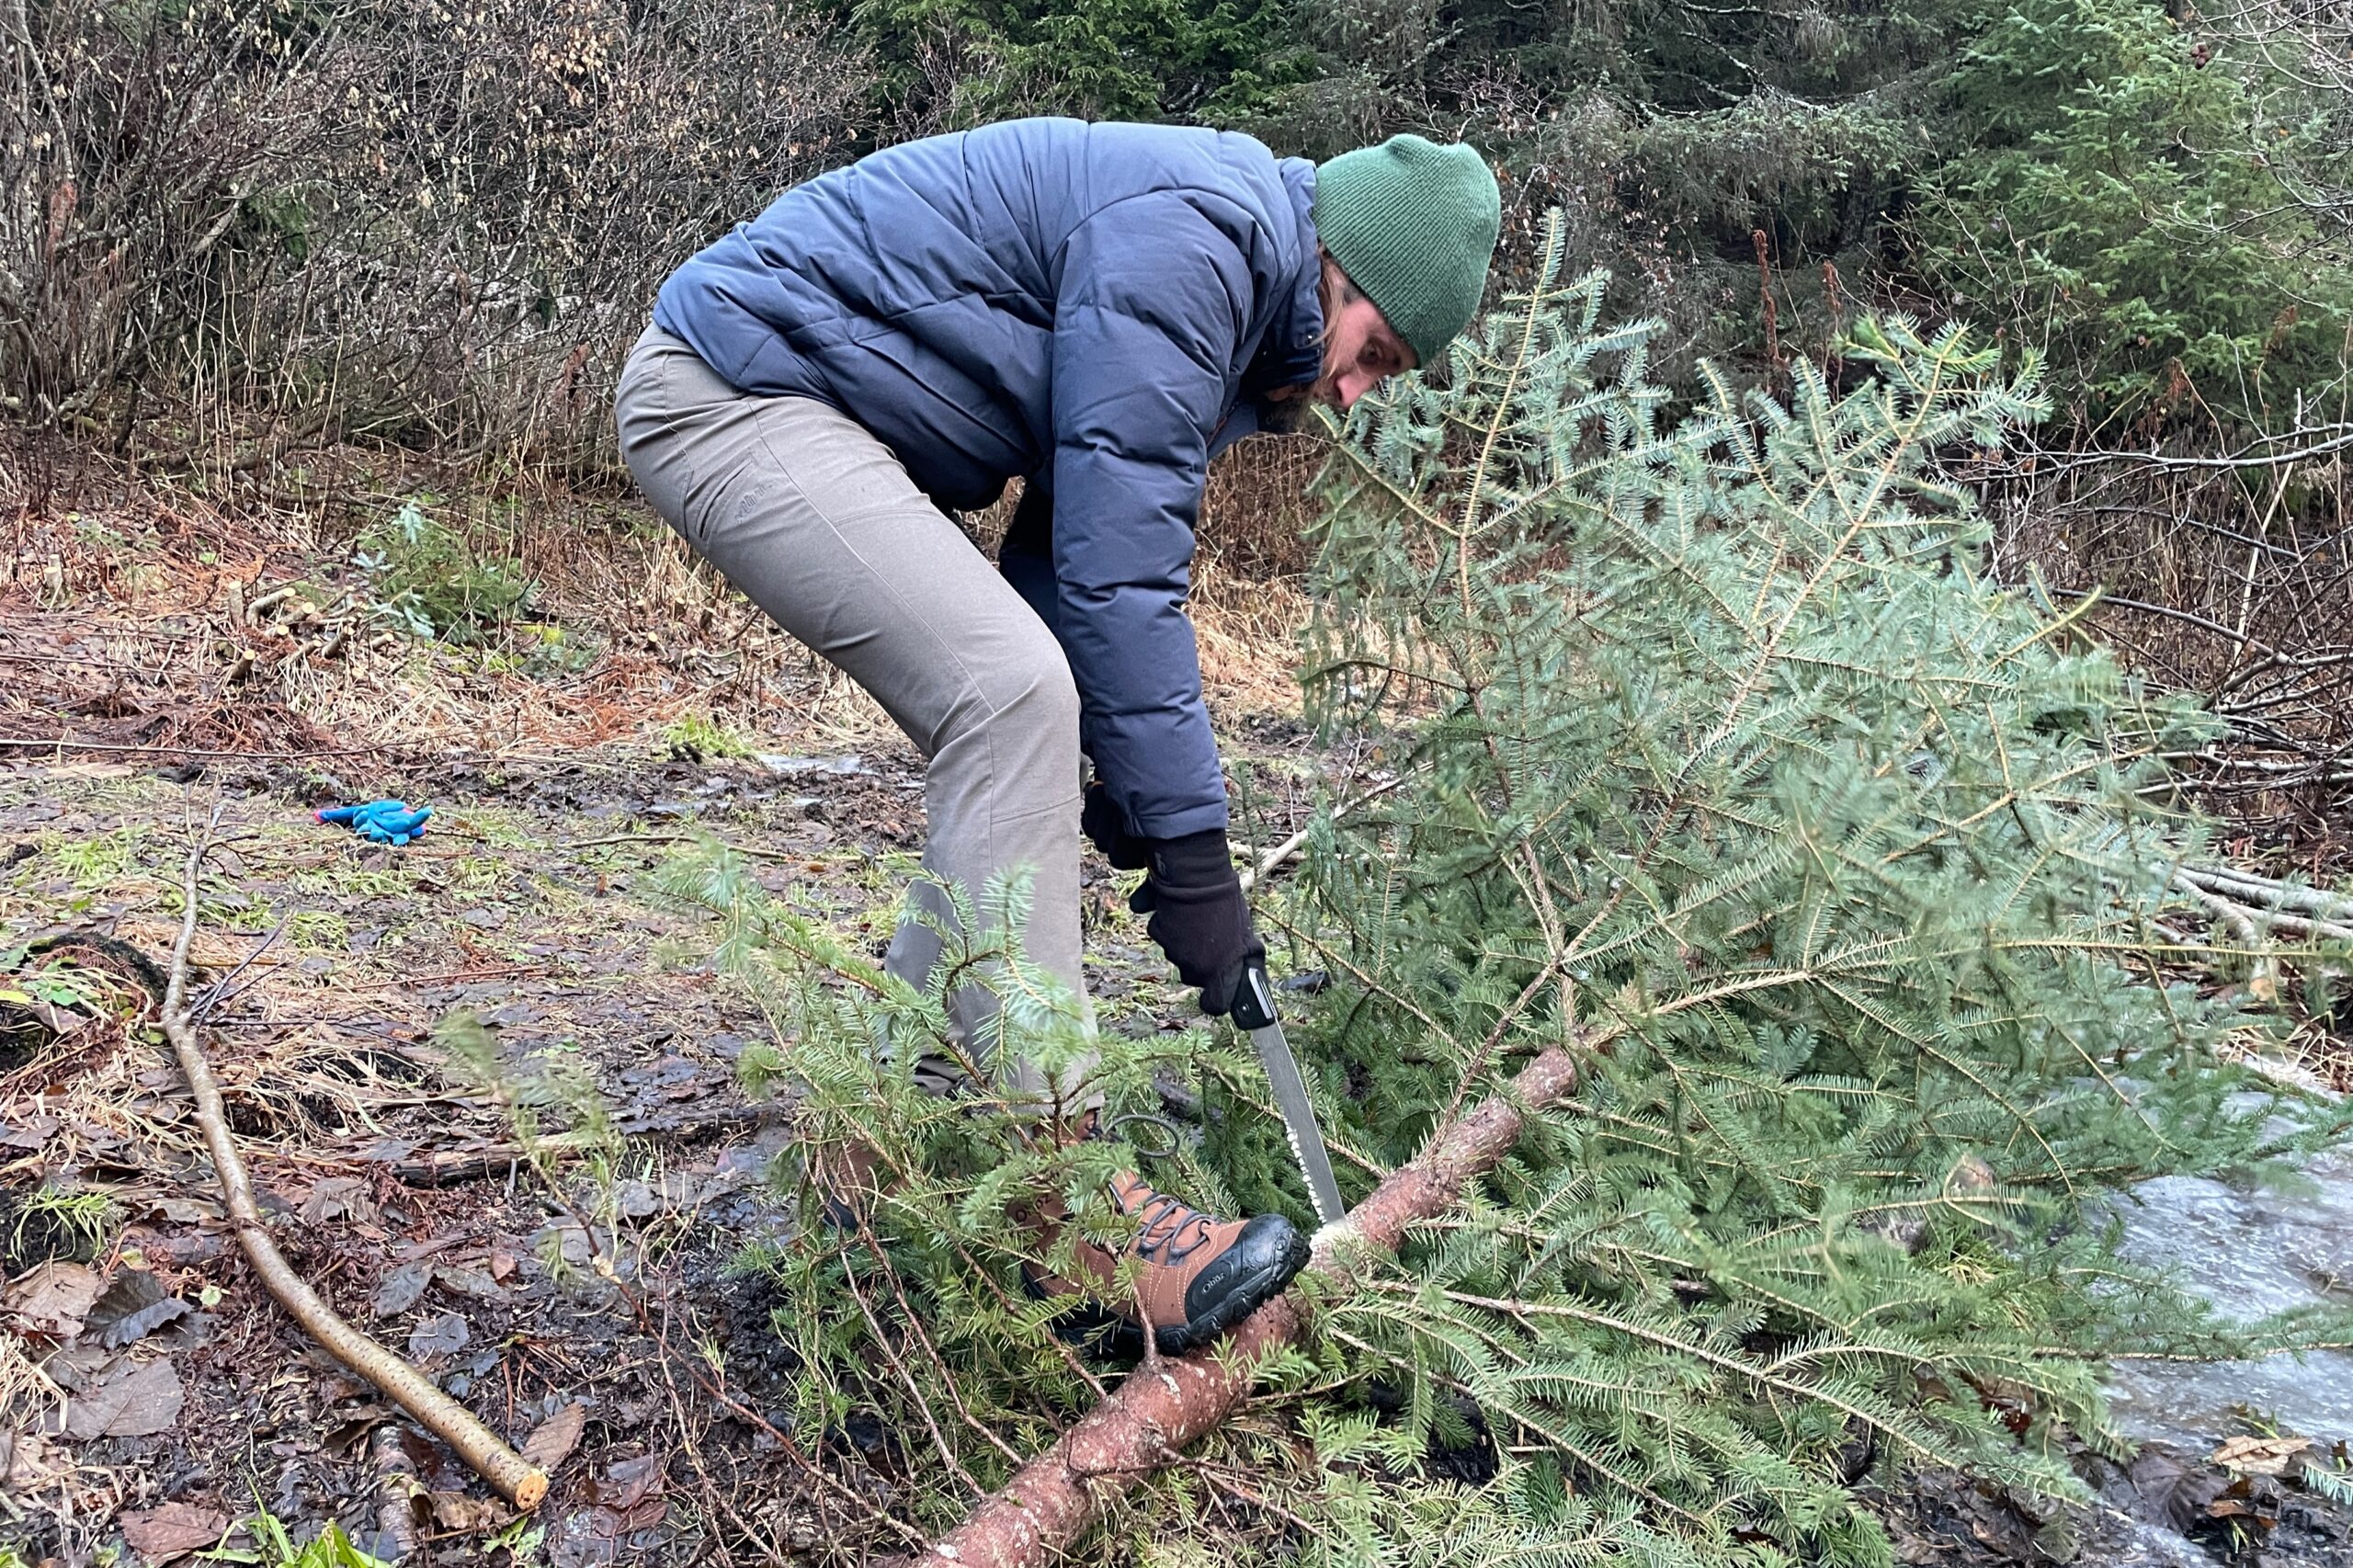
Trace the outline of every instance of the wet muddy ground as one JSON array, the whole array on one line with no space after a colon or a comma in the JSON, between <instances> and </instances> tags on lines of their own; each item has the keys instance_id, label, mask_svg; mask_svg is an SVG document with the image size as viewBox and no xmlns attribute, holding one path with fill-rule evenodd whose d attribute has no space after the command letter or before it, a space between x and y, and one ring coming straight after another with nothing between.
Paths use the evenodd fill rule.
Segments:
<instances>
[{"instance_id":1,"label":"wet muddy ground","mask_svg":"<svg viewBox=\"0 0 2353 1568\"><path fill-rule=\"evenodd\" d=\"M301 1538L334 1519L365 1550L417 1562L756 1561L825 1539L843 1499L681 1370L706 1342L723 1353L727 1394L756 1415L786 1374L767 1331L766 1279L736 1267L745 1246L795 1222L789 1104L748 1096L736 1060L770 1028L748 994L708 964L710 917L661 897L654 875L709 830L751 858L765 889L879 955L921 845L920 773L904 749L708 760L637 747L549 765L457 762L371 778L364 792L320 770L219 764L199 777L110 760L0 773L0 946L27 974L74 970L88 994L46 1010L62 1033L0 1037L0 1210L11 1358L0 1366L0 1392L19 1414L0 1453L0 1539L29 1562L162 1561L222 1541L248 1546L264 1514ZM233 1125L289 1258L349 1319L409 1357L507 1438L558 1459L549 1505L522 1521L287 1323L238 1258L168 1049L155 1035L138 955L168 959L189 843L218 800L220 841L201 883L192 994ZM436 1024L461 1008L482 1021L519 1082L551 1061L585 1070L628 1142L601 1216L520 1161L506 1113L435 1040ZM1141 1034L1203 1027L1097 864L1087 874L1090 984L1104 1026ZM381 791L436 804L426 835L408 846L374 846L312 818L317 805ZM1312 792L1289 728L1274 726L1260 793L1267 834L1302 813ZM53 1210L65 1192L97 1200L83 1229ZM626 1301L598 1275L609 1261L632 1287Z\"/></svg>"},{"instance_id":2,"label":"wet muddy ground","mask_svg":"<svg viewBox=\"0 0 2353 1568\"><path fill-rule=\"evenodd\" d=\"M879 951L921 836L920 784L910 756L885 752L709 761L612 755L569 767L454 763L396 782L439 811L418 844L372 847L310 816L347 787L318 772L229 767L193 780L117 762L30 768L0 778L0 949L65 931L108 930L144 954L168 954L191 826L220 799L224 846L200 889L197 960L205 1038L285 1250L347 1316L408 1355L504 1435L557 1461L549 1506L522 1520L288 1324L235 1256L167 1051L146 1034L134 966L115 995L59 1010L60 1037L0 1040L0 1218L15 1341L66 1399L8 1433L4 1530L28 1562L154 1561L251 1537L264 1516L301 1537L335 1519L366 1550L415 1562L759 1561L758 1538L788 1551L825 1540L846 1502L679 1369L705 1342L722 1353L728 1396L765 1413L789 1372L766 1330L765 1278L734 1267L744 1245L795 1222L789 1105L747 1096L735 1062L769 1027L751 1000L703 961L705 918L659 897L652 874L707 828L754 856L766 888ZM2061 1510L1934 1474L1877 1502L1913 1563L2353 1563L2353 1518L2285 1479L2209 1462L2224 1440L2263 1431L2316 1438L2315 1457L2353 1433L2343 1355L2220 1366L2127 1363L2113 1385L2128 1431L2150 1443L2130 1465L2082 1460L2101 1505ZM2293 1196L2173 1179L2146 1186L2127 1216L2132 1248L2251 1313L2339 1292L2353 1255L2353 1171L2328 1165ZM478 1017L517 1072L550 1058L585 1068L630 1140L602 1221L519 1163L506 1116L434 1041L435 1024L458 1008ZM1089 881L1093 983L1107 1026L1140 1032L1196 1027L1188 997L1143 950L1100 867ZM104 1195L109 1212L93 1230L28 1199L41 1187ZM871 1504L888 1506L888 1478L858 1469L854 1429L833 1445ZM625 1300L597 1274L609 1258L633 1287ZM54 1395L6 1384L20 1413Z\"/></svg>"},{"instance_id":3,"label":"wet muddy ground","mask_svg":"<svg viewBox=\"0 0 2353 1568\"><path fill-rule=\"evenodd\" d=\"M1926 1564L2077 1562L2123 1568L2200 1568L2219 1562L2254 1568L2336 1568L2353 1563L2353 1509L2317 1493L2310 1471L2353 1478L2353 1347L2238 1361L2125 1359L2113 1363L2106 1381L2117 1426L2137 1450L2119 1462L2079 1452L2075 1468L2098 1496L2092 1507L2055 1508L1953 1475L1920 1476L1909 1490L1877 1500L1897 1533L1905 1562ZM2319 1161L2292 1190L2197 1177L2167 1176L2140 1184L2115 1205L2129 1260L2165 1271L2239 1323L2305 1305L2341 1304L2353 1298L2353 1156L2339 1152Z\"/></svg>"}]
</instances>

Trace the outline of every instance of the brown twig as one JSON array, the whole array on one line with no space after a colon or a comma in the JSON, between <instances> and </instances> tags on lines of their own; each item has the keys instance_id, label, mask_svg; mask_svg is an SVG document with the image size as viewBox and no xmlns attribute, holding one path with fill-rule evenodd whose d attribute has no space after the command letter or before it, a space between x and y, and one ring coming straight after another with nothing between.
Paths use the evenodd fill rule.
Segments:
<instances>
[{"instance_id":1,"label":"brown twig","mask_svg":"<svg viewBox=\"0 0 2353 1568\"><path fill-rule=\"evenodd\" d=\"M1768 235L1764 228L1752 229L1751 239L1757 265L1768 362L1777 375L1783 368L1778 337L1778 310L1772 289Z\"/></svg>"},{"instance_id":2,"label":"brown twig","mask_svg":"<svg viewBox=\"0 0 2353 1568\"><path fill-rule=\"evenodd\" d=\"M438 1187L505 1174L508 1168L527 1162L532 1153L517 1143L499 1142L469 1148L428 1150L391 1165L393 1177L410 1186ZM643 1114L618 1118L613 1130L626 1137L659 1137L690 1144L735 1128L771 1125L784 1119L783 1109L771 1104L721 1108L705 1114L688 1113L672 1119ZM536 1141L539 1152L558 1156L588 1152L584 1145L564 1143L561 1134Z\"/></svg>"},{"instance_id":3,"label":"brown twig","mask_svg":"<svg viewBox=\"0 0 2353 1568\"><path fill-rule=\"evenodd\" d=\"M30 737L0 737L0 746L41 751L76 751L203 757L248 761L293 761L326 756L358 756L381 754L382 746L314 748L300 751L227 750L165 744L149 744L105 742L61 736L52 738Z\"/></svg>"},{"instance_id":4,"label":"brown twig","mask_svg":"<svg viewBox=\"0 0 2353 1568\"><path fill-rule=\"evenodd\" d=\"M1265 854L1241 873L1241 882L1245 892L1262 883L1279 869L1302 850L1312 830L1311 826L1302 829ZM1336 821L1395 789L1406 781L1409 775L1401 776L1377 785L1335 808L1331 816Z\"/></svg>"},{"instance_id":5,"label":"brown twig","mask_svg":"<svg viewBox=\"0 0 2353 1568\"><path fill-rule=\"evenodd\" d=\"M844 1281L849 1295L868 1324L872 1342L905 1387L942 1460L961 1480L970 1494L980 1495L985 1489L958 1458L953 1446L949 1443L920 1385L893 1346L852 1271L845 1271Z\"/></svg>"},{"instance_id":6,"label":"brown twig","mask_svg":"<svg viewBox=\"0 0 2353 1568\"><path fill-rule=\"evenodd\" d=\"M706 1506L733 1527L744 1539L756 1543L771 1562L784 1564L790 1562L771 1539L756 1530L736 1509L711 1475L695 1438L698 1428L675 1376L674 1364L677 1358L669 1349L666 1331L669 1319L668 1304L665 1301L662 1323L663 1332L656 1341L661 1350L653 1359L663 1379L678 1430L682 1448L703 1489Z\"/></svg>"},{"instance_id":7,"label":"brown twig","mask_svg":"<svg viewBox=\"0 0 2353 1568\"><path fill-rule=\"evenodd\" d=\"M547 1493L548 1478L404 1358L349 1324L289 1265L266 1229L246 1170L228 1129L222 1096L188 1017L186 993L189 953L198 920L198 873L220 814L217 807L210 824L191 848L183 876L184 915L171 961L162 1023L188 1084L232 1225L248 1265L290 1317L341 1364L360 1376L414 1416L519 1510L534 1509Z\"/></svg>"}]
</instances>

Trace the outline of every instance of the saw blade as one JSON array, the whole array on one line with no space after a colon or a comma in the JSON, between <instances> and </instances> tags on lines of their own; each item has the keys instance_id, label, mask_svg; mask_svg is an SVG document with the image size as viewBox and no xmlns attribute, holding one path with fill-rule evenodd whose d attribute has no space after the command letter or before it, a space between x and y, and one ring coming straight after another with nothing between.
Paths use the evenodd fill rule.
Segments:
<instances>
[{"instance_id":1,"label":"saw blade","mask_svg":"<svg viewBox=\"0 0 2353 1568\"><path fill-rule=\"evenodd\" d=\"M1317 1118L1296 1062L1279 1023L1273 1022L1248 1030L1265 1070L1288 1137L1320 1222L1327 1225L1338 1222L1346 1213Z\"/></svg>"}]
</instances>

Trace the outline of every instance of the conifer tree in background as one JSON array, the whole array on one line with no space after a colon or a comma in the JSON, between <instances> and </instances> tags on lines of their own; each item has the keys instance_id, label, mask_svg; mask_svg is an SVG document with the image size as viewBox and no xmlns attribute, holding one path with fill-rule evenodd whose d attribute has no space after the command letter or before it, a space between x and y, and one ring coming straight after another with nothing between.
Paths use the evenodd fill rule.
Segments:
<instances>
[{"instance_id":1,"label":"conifer tree in background","mask_svg":"<svg viewBox=\"0 0 2353 1568\"><path fill-rule=\"evenodd\" d=\"M1969 498L1935 473L1940 453L1992 446L2039 411L2031 367L2008 381L1959 334L1889 321L1849 347L1874 378L1842 396L1801 369L1789 407L1710 380L1679 424L1643 374L1650 328L1599 326L1602 278L1559 284L1557 228L1537 288L1390 401L1355 413L1329 472L1306 694L1327 731L1368 730L1395 777L1378 799L1321 818L1301 881L1261 906L1290 960L1333 977L1300 1039L1355 1197L1535 1049L1573 1041L1586 1072L1468 1202L1319 1306L1312 1341L1263 1369L1272 1400L1108 1527L1151 1542L1139 1562L1367 1562L1885 1563L1888 1542L1850 1486L1937 1463L2047 1494L2075 1490L2065 1434L2110 1450L2096 1384L2099 1355L2129 1346L2224 1354L2328 1332L2309 1316L2234 1332L2119 1263L2101 1216L2108 1195L2147 1174L2263 1166L2342 1131L2217 1054L2226 1036L2264 1028L2178 976L2234 956L2180 935L2167 891L2195 829L2165 812L2162 757L2208 733L2192 705L2142 688L2071 628L1985 580ZM873 1142L891 1179L855 1235L813 1227L769 1256L799 1365L804 1433L881 1414L898 1517L937 1530L1099 1394L1018 1283L1025 1193L1051 1183L1108 1224L1092 1187L1120 1152L1036 1148L1010 1107L926 1099L871 1041L946 1041L944 1011L767 899L722 855L676 885L730 915L730 957L778 1006L782 1066L807 1082L808 1148ZM1227 1046L1105 1036L1113 1109L1142 1101L1156 1056L1211 1080L1206 1142L1159 1164L1160 1185L1217 1200L1304 1209L1246 1055ZM1019 887L995 889L935 976L938 991L1000 966L1005 1048L1070 1059L1072 1017L1002 940ZM1469 1445L1489 1461L1447 1473L1429 1456Z\"/></svg>"},{"instance_id":2,"label":"conifer tree in background","mask_svg":"<svg viewBox=\"0 0 2353 1568\"><path fill-rule=\"evenodd\" d=\"M2232 38L2247 21L2234 16L2202 40L2154 0L2004 0L1962 51L1948 85L1952 133L1948 161L1927 175L1908 229L1914 268L1960 310L2046 347L2065 394L2088 423L2182 403L2191 388L2209 413L2265 428L2283 425L2304 398L2317 410L2342 395L2353 317L2353 250L2345 229L2299 200L2293 172L2346 157L2344 111L2321 60L2299 64L2292 51L2265 37Z\"/></svg>"}]
</instances>

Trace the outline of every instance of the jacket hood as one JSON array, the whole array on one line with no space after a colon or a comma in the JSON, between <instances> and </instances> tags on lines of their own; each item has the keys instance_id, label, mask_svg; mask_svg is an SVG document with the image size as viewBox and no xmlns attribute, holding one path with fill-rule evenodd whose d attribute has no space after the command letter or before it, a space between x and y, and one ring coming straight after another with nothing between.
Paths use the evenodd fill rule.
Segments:
<instances>
[{"instance_id":1,"label":"jacket hood","mask_svg":"<svg viewBox=\"0 0 2353 1568\"><path fill-rule=\"evenodd\" d=\"M1276 312L1249 379L1252 392L1313 381L1322 371L1324 324L1320 294L1321 252L1313 219L1316 177L1315 165L1307 159L1281 159L1279 168L1297 219L1298 264L1287 294L1275 303Z\"/></svg>"}]
</instances>

